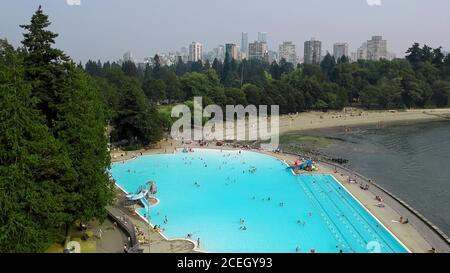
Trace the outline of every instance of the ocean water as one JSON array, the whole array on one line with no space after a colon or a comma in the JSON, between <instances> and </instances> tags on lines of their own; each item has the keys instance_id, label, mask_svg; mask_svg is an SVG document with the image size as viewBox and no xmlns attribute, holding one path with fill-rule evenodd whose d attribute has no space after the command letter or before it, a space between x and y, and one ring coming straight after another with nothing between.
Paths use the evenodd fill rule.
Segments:
<instances>
[{"instance_id":1,"label":"ocean water","mask_svg":"<svg viewBox=\"0 0 450 273\"><path fill-rule=\"evenodd\" d=\"M170 238L185 238L187 234L192 234L192 240L200 239L202 250L209 252L293 253L298 246L301 252L310 252L312 248L317 252L335 253L340 251L347 252L407 252L405 248L340 185L332 176L316 175L294 176L284 163L275 158L257 153L243 151L195 150L195 152L145 156L123 163L117 163L112 166L111 173L118 184L128 192L135 192L149 181L155 181L157 186L156 197L161 201L158 205L150 208L151 223L165 229L164 234ZM143 216L148 212L143 208L138 211Z\"/></svg>"},{"instance_id":2,"label":"ocean water","mask_svg":"<svg viewBox=\"0 0 450 273\"><path fill-rule=\"evenodd\" d=\"M448 235L450 234L450 121L433 122L414 124L406 124L388 125L381 129L374 126L359 128L353 128L351 132L346 132L342 129L320 130L308 133L343 139L322 150L327 154L349 160L348 167L374 180L379 184L396 195L416 209Z\"/></svg>"}]
</instances>

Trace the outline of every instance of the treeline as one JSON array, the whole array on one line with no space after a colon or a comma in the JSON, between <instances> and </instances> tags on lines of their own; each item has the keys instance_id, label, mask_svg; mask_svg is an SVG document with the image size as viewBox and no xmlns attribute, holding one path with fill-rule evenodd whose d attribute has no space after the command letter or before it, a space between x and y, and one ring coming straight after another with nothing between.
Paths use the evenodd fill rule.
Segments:
<instances>
[{"instance_id":1,"label":"treeline","mask_svg":"<svg viewBox=\"0 0 450 273\"><path fill-rule=\"evenodd\" d=\"M346 56L338 60L327 53L320 65L299 65L295 67L283 60L269 64L258 60L246 60L238 62L228 56L221 62L216 59L212 64L197 62L184 64L180 58L176 65L162 66L158 56L154 56L154 64L139 68L132 62L120 64L88 61L84 69L101 84L114 126L117 130L114 139L119 140L135 129L139 131L137 124L128 124L124 130L119 123L123 121L122 108L128 104L124 100L128 91L121 86L123 81L131 82L137 96L147 101L147 105L158 105L189 101L195 96L202 96L205 103L214 103L222 106L242 104L267 105L279 105L281 114L313 110L341 109L347 106L363 107L369 109L391 109L437 107L445 107L449 105L450 93L450 55L444 56L440 48L433 49L425 45L414 44L406 53L406 59L371 61L359 61L351 64ZM164 127L170 124L170 118L166 116L160 117L157 123ZM161 134L158 130L154 135L145 140L155 140Z\"/></svg>"},{"instance_id":2,"label":"treeline","mask_svg":"<svg viewBox=\"0 0 450 273\"><path fill-rule=\"evenodd\" d=\"M97 83L60 50L53 47L54 41L58 35L47 30L50 23L40 7L32 17L30 24L21 26L24 32L22 47L15 49L4 40L0 40L0 233L0 252L43 252L54 242L64 242L72 225L80 221L84 223L93 219L105 219L106 215L105 206L111 203L114 198L114 186L108 177L107 170L110 164L110 158L107 148L108 143L104 111L104 100Z\"/></svg>"}]
</instances>

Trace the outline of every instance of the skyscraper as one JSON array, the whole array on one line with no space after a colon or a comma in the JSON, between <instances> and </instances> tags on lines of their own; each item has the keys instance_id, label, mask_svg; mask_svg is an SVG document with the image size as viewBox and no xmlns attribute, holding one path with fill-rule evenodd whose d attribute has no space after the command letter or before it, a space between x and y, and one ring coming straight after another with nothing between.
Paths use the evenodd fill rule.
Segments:
<instances>
[{"instance_id":1,"label":"skyscraper","mask_svg":"<svg viewBox=\"0 0 450 273\"><path fill-rule=\"evenodd\" d=\"M367 43L363 43L360 48L358 48L356 55L356 60L366 60L367 58Z\"/></svg>"},{"instance_id":2,"label":"skyscraper","mask_svg":"<svg viewBox=\"0 0 450 273\"><path fill-rule=\"evenodd\" d=\"M367 41L367 59L370 60L377 61L381 59L388 59L387 45L387 41L382 39L382 36L372 36L372 39Z\"/></svg>"},{"instance_id":3,"label":"skyscraper","mask_svg":"<svg viewBox=\"0 0 450 273\"><path fill-rule=\"evenodd\" d=\"M181 59L184 63L188 62L189 58L189 51L187 47L183 46L182 48L181 46L179 53L178 51L178 56L182 58Z\"/></svg>"},{"instance_id":4,"label":"skyscraper","mask_svg":"<svg viewBox=\"0 0 450 273\"><path fill-rule=\"evenodd\" d=\"M279 45L279 60L284 59L288 62L293 63L291 64L296 64L297 62L296 46L290 41L286 41Z\"/></svg>"},{"instance_id":5,"label":"skyscraper","mask_svg":"<svg viewBox=\"0 0 450 273\"><path fill-rule=\"evenodd\" d=\"M267 32L258 32L258 40L256 41L260 42L267 43Z\"/></svg>"},{"instance_id":6,"label":"skyscraper","mask_svg":"<svg viewBox=\"0 0 450 273\"><path fill-rule=\"evenodd\" d=\"M133 56L132 52L131 51L127 51L123 56L123 62L127 62L132 61L130 62L135 62Z\"/></svg>"},{"instance_id":7,"label":"skyscraper","mask_svg":"<svg viewBox=\"0 0 450 273\"><path fill-rule=\"evenodd\" d=\"M229 43L225 45L226 55L227 53L229 57L236 60L238 59L238 50L236 44Z\"/></svg>"},{"instance_id":8,"label":"skyscraper","mask_svg":"<svg viewBox=\"0 0 450 273\"><path fill-rule=\"evenodd\" d=\"M248 59L257 59L265 61L268 61L268 48L267 43L263 42L255 41L254 43L250 43L249 46L249 50Z\"/></svg>"},{"instance_id":9,"label":"skyscraper","mask_svg":"<svg viewBox=\"0 0 450 273\"><path fill-rule=\"evenodd\" d=\"M348 58L350 57L348 51L349 47L347 43L335 43L333 46L333 55L336 61L345 56Z\"/></svg>"},{"instance_id":10,"label":"skyscraper","mask_svg":"<svg viewBox=\"0 0 450 273\"><path fill-rule=\"evenodd\" d=\"M310 39L312 40L304 42L304 60L305 64L319 64L321 60L321 41L318 41L313 38Z\"/></svg>"},{"instance_id":11,"label":"skyscraper","mask_svg":"<svg viewBox=\"0 0 450 273\"><path fill-rule=\"evenodd\" d=\"M203 59L203 45L200 43L196 42L192 42L189 46L189 61L193 62L202 61Z\"/></svg>"},{"instance_id":12,"label":"skyscraper","mask_svg":"<svg viewBox=\"0 0 450 273\"><path fill-rule=\"evenodd\" d=\"M223 45L219 45L218 47L213 49L214 57L215 58L219 59L217 60L222 60L223 62L225 55L225 47Z\"/></svg>"},{"instance_id":13,"label":"skyscraper","mask_svg":"<svg viewBox=\"0 0 450 273\"><path fill-rule=\"evenodd\" d=\"M275 61L278 62L279 60L278 52L274 51L268 50L267 55L267 60L270 64L271 63Z\"/></svg>"},{"instance_id":14,"label":"skyscraper","mask_svg":"<svg viewBox=\"0 0 450 273\"><path fill-rule=\"evenodd\" d=\"M241 52L248 53L248 33L246 32L242 32L241 43Z\"/></svg>"}]
</instances>

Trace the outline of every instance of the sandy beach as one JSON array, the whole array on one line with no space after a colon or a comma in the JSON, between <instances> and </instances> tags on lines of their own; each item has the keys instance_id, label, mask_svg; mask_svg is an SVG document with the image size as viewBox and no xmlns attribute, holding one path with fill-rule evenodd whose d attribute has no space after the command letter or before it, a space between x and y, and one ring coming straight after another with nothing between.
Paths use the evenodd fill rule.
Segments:
<instances>
[{"instance_id":1,"label":"sandy beach","mask_svg":"<svg viewBox=\"0 0 450 273\"><path fill-rule=\"evenodd\" d=\"M347 108L341 111L315 112L306 112L279 116L279 131L270 131L268 135L284 134L290 132L339 127L350 127L376 124L381 127L386 124L393 123L422 122L442 120L450 120L450 108L446 109L434 109L404 110L400 111L394 110L372 111L367 111L355 108ZM219 136L217 139L223 140L223 139L243 141L254 141L257 134L258 125L256 121L244 121L242 120L235 123L236 131L232 134L231 128L228 124L224 125L224 138ZM211 137L205 133L207 138Z\"/></svg>"},{"instance_id":2,"label":"sandy beach","mask_svg":"<svg viewBox=\"0 0 450 273\"><path fill-rule=\"evenodd\" d=\"M420 122L436 120L450 120L450 109L429 109L417 110L395 111L366 111L358 109L350 109L345 111L315 112L300 113L293 115L280 116L280 134L294 131L298 131L314 129L348 126L348 127L362 125L395 123L396 122Z\"/></svg>"}]
</instances>

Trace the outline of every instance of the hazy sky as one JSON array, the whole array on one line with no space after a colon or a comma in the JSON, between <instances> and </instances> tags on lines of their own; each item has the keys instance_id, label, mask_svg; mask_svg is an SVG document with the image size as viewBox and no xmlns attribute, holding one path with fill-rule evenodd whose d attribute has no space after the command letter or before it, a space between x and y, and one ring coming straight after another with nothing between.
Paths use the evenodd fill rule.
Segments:
<instances>
[{"instance_id":1,"label":"hazy sky","mask_svg":"<svg viewBox=\"0 0 450 273\"><path fill-rule=\"evenodd\" d=\"M269 47L277 51L279 43L283 41L293 41L297 46L297 54L303 55L303 42L313 37L323 42L323 49L332 51L333 42L348 42L352 52L373 35L381 35L388 40L388 49L401 57L412 42L426 43L432 47L443 46L445 50L450 50L450 0L221 0L30 0L1 0L0 5L0 37L5 37L17 47L23 36L19 24L28 23L31 16L40 3L53 22L51 29L60 34L56 45L76 60L86 61L88 59L117 60L129 49L139 59L160 52L175 51L193 41L198 41L204 44L207 50L228 42L240 43L241 31L249 32L249 42L256 40L258 31L268 32Z\"/></svg>"}]
</instances>

